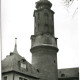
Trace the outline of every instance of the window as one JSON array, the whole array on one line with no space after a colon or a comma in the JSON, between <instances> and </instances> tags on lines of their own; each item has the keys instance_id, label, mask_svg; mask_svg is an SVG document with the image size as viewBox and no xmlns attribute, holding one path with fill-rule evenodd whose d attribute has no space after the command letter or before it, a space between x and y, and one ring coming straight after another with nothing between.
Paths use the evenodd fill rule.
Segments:
<instances>
[{"instance_id":1,"label":"window","mask_svg":"<svg viewBox=\"0 0 80 80\"><path fill-rule=\"evenodd\" d=\"M36 22L36 15L35 17L35 24Z\"/></svg>"},{"instance_id":2,"label":"window","mask_svg":"<svg viewBox=\"0 0 80 80\"><path fill-rule=\"evenodd\" d=\"M38 22L38 26L39 28L39 24Z\"/></svg>"},{"instance_id":3,"label":"window","mask_svg":"<svg viewBox=\"0 0 80 80\"><path fill-rule=\"evenodd\" d=\"M23 80L23 78L19 77L19 80Z\"/></svg>"},{"instance_id":4,"label":"window","mask_svg":"<svg viewBox=\"0 0 80 80\"><path fill-rule=\"evenodd\" d=\"M25 69L26 69L26 64L25 63L21 63L21 67Z\"/></svg>"},{"instance_id":5,"label":"window","mask_svg":"<svg viewBox=\"0 0 80 80\"><path fill-rule=\"evenodd\" d=\"M37 72L39 72L39 69L37 69Z\"/></svg>"},{"instance_id":6,"label":"window","mask_svg":"<svg viewBox=\"0 0 80 80\"><path fill-rule=\"evenodd\" d=\"M49 32L49 28L48 24L45 24L45 29L44 27L45 32L49 33L47 32Z\"/></svg>"},{"instance_id":7,"label":"window","mask_svg":"<svg viewBox=\"0 0 80 80\"><path fill-rule=\"evenodd\" d=\"M25 59L21 59L21 61L19 61L19 67L23 69L26 69L27 68L26 64L26 60Z\"/></svg>"},{"instance_id":8,"label":"window","mask_svg":"<svg viewBox=\"0 0 80 80\"><path fill-rule=\"evenodd\" d=\"M44 13L45 24L49 23L48 22L49 17L48 13Z\"/></svg>"},{"instance_id":9,"label":"window","mask_svg":"<svg viewBox=\"0 0 80 80\"><path fill-rule=\"evenodd\" d=\"M39 30L39 26L40 26L38 22L38 32Z\"/></svg>"},{"instance_id":10,"label":"window","mask_svg":"<svg viewBox=\"0 0 80 80\"><path fill-rule=\"evenodd\" d=\"M44 13L45 18L47 21L49 17L48 13Z\"/></svg>"},{"instance_id":11,"label":"window","mask_svg":"<svg viewBox=\"0 0 80 80\"><path fill-rule=\"evenodd\" d=\"M36 31L36 26L35 28L35 33ZM34 40L34 39L33 38L33 40Z\"/></svg>"},{"instance_id":12,"label":"window","mask_svg":"<svg viewBox=\"0 0 80 80\"><path fill-rule=\"evenodd\" d=\"M7 80L7 76L6 77L5 75L4 80Z\"/></svg>"},{"instance_id":13,"label":"window","mask_svg":"<svg viewBox=\"0 0 80 80\"><path fill-rule=\"evenodd\" d=\"M38 19L40 19L40 14L38 12Z\"/></svg>"},{"instance_id":14,"label":"window","mask_svg":"<svg viewBox=\"0 0 80 80\"><path fill-rule=\"evenodd\" d=\"M54 62L55 64L55 59Z\"/></svg>"},{"instance_id":15,"label":"window","mask_svg":"<svg viewBox=\"0 0 80 80\"><path fill-rule=\"evenodd\" d=\"M65 77L65 74L61 74L61 77Z\"/></svg>"}]
</instances>

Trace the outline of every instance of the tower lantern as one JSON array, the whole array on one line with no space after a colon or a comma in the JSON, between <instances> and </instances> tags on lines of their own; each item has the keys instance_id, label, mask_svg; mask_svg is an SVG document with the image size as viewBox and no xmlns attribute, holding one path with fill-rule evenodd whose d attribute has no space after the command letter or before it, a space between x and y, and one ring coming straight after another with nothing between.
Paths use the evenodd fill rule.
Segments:
<instances>
[{"instance_id":1,"label":"tower lantern","mask_svg":"<svg viewBox=\"0 0 80 80\"><path fill-rule=\"evenodd\" d=\"M35 23L34 28L34 35L31 36L31 47L30 51L32 52L32 65L36 67L36 69L38 69L40 73L41 78L45 80L58 80L57 64L57 54L58 50L57 45L57 38L55 38L54 33L54 12L50 9L52 5L50 1L46 0L41 0L37 2L36 1L36 6L37 10L34 11L34 20L35 18L34 25Z\"/></svg>"},{"instance_id":2,"label":"tower lantern","mask_svg":"<svg viewBox=\"0 0 80 80\"><path fill-rule=\"evenodd\" d=\"M48 0L41 0L37 2L36 1L36 6L37 10L34 11L34 17L35 21L34 22L35 26L34 31L35 35L47 33L49 33L53 35L54 35L54 22L53 24L54 20L54 12L50 9L52 5Z\"/></svg>"}]
</instances>

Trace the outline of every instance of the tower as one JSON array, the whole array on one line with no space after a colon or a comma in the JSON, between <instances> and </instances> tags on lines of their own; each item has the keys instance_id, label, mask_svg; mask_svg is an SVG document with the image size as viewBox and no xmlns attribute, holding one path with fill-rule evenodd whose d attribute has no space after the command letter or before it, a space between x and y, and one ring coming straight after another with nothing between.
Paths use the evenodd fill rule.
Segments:
<instances>
[{"instance_id":1,"label":"tower","mask_svg":"<svg viewBox=\"0 0 80 80\"><path fill-rule=\"evenodd\" d=\"M54 13L51 9L52 4L51 3L50 1L46 0L41 0L37 2L36 3L36 10L34 12L34 20L35 18L34 23L34 35L31 36L31 48L30 50L32 54L32 65L36 67L36 68L40 74L40 77L45 80L58 80L58 76L57 63L57 54L58 50L57 45L57 38L55 38L54 31Z\"/></svg>"}]
</instances>

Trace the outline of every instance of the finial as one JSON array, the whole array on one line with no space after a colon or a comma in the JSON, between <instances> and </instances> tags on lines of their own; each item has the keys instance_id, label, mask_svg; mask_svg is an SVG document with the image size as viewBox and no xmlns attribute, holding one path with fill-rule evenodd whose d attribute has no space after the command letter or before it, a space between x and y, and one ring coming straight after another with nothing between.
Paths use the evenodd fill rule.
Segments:
<instances>
[{"instance_id":1,"label":"finial","mask_svg":"<svg viewBox=\"0 0 80 80\"><path fill-rule=\"evenodd\" d=\"M36 2L36 8L39 9L43 9L41 8L45 9L44 8L50 9L52 5L52 3L50 1L46 0L38 0L40 1Z\"/></svg>"},{"instance_id":2,"label":"finial","mask_svg":"<svg viewBox=\"0 0 80 80\"><path fill-rule=\"evenodd\" d=\"M12 52L17 53L18 53L17 48L17 38L15 38L15 42L14 51Z\"/></svg>"},{"instance_id":3,"label":"finial","mask_svg":"<svg viewBox=\"0 0 80 80\"><path fill-rule=\"evenodd\" d=\"M42 1L49 1L47 0L39 0Z\"/></svg>"}]
</instances>

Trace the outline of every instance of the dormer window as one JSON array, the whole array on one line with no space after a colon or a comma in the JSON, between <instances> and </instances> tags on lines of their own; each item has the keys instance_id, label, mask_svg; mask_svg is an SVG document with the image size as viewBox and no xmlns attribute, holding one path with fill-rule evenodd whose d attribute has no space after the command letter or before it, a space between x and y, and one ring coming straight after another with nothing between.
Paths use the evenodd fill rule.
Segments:
<instances>
[{"instance_id":1,"label":"dormer window","mask_svg":"<svg viewBox=\"0 0 80 80\"><path fill-rule=\"evenodd\" d=\"M26 64L25 63L21 63L21 68L27 69L26 68Z\"/></svg>"},{"instance_id":2,"label":"dormer window","mask_svg":"<svg viewBox=\"0 0 80 80\"><path fill-rule=\"evenodd\" d=\"M23 60L19 61L20 68L23 69L27 69L26 62L26 60L25 59L21 59Z\"/></svg>"}]
</instances>

